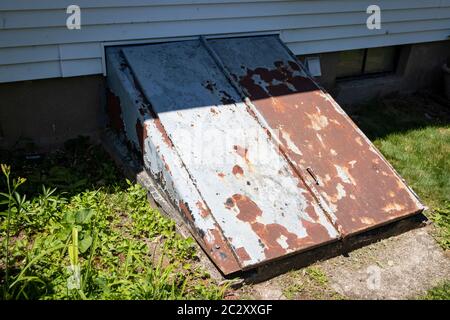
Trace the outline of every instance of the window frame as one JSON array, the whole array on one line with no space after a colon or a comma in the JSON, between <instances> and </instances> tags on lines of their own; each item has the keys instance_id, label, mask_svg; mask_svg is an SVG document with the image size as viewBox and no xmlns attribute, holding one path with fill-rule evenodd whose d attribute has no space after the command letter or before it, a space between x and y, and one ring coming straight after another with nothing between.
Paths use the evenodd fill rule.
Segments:
<instances>
[{"instance_id":1,"label":"window frame","mask_svg":"<svg viewBox=\"0 0 450 320\"><path fill-rule=\"evenodd\" d=\"M401 49L400 46L399 46L388 46L384 47L363 48L363 57L361 65L360 72L358 75L340 76L336 76L336 81L354 80L359 79L371 78L383 76L396 73L398 69L400 53ZM393 65L393 70L388 71L372 72L365 72L367 60L368 53L370 49L383 48L388 48L393 47L394 49ZM362 50L360 49L354 49L357 50Z\"/></svg>"}]
</instances>

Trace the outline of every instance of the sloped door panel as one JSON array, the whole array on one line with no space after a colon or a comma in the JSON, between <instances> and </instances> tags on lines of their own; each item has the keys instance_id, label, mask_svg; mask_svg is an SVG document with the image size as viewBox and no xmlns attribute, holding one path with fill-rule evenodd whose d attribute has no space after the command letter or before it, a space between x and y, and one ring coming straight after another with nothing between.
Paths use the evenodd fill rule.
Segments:
<instances>
[{"instance_id":1,"label":"sloped door panel","mask_svg":"<svg viewBox=\"0 0 450 320\"><path fill-rule=\"evenodd\" d=\"M249 112L239 95L200 41L186 41L172 43L122 48L122 51L143 93L151 104L189 176L203 199L205 215L211 215L219 226L243 269L292 253L311 248L337 239L339 235L325 213L299 177L295 173L264 130ZM189 215L189 207L183 214Z\"/></svg>"},{"instance_id":2,"label":"sloped door panel","mask_svg":"<svg viewBox=\"0 0 450 320\"><path fill-rule=\"evenodd\" d=\"M421 211L423 207L415 196L393 169L335 101L309 78L298 63L275 36L210 40L209 44L220 58L225 67L250 99L254 108L262 123L276 135L287 158L307 180L320 198L322 204L343 236L354 234Z\"/></svg>"}]
</instances>

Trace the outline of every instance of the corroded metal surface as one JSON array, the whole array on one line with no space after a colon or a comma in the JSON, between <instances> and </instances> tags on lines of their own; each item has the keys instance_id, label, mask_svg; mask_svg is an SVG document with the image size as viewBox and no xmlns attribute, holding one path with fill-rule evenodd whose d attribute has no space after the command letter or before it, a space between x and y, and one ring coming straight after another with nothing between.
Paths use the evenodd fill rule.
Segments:
<instances>
[{"instance_id":1,"label":"corroded metal surface","mask_svg":"<svg viewBox=\"0 0 450 320\"><path fill-rule=\"evenodd\" d=\"M247 111L236 92L208 53L198 41L125 48L122 50L144 94L148 98L176 152L203 199L206 216L212 215L228 241L242 268L253 266L262 262L325 243L337 238L338 234L299 177L294 174L286 161L258 123ZM185 215L195 208L187 205L183 210ZM166 162L169 154L164 152ZM167 168L167 173L174 168Z\"/></svg>"},{"instance_id":2,"label":"corroded metal surface","mask_svg":"<svg viewBox=\"0 0 450 320\"><path fill-rule=\"evenodd\" d=\"M166 192L172 202L184 215L185 220L190 226L196 239L224 274L229 274L237 271L241 268L216 222L208 212L202 199L171 144L159 120L153 117L149 111L149 106L134 83L133 78L122 57L116 52L108 52L108 86L115 94L121 97L120 103L127 137L134 148L143 147L143 162L147 171L161 186Z\"/></svg>"},{"instance_id":3,"label":"corroded metal surface","mask_svg":"<svg viewBox=\"0 0 450 320\"><path fill-rule=\"evenodd\" d=\"M188 41L108 49L107 57L108 66L109 104L113 127L124 132L132 148L142 153L144 167L165 191L168 198L178 209L191 228L196 239L223 273L228 274L337 240L420 211L424 208L393 169L336 103L305 74L300 66L275 36L265 37Z\"/></svg>"},{"instance_id":4,"label":"corroded metal surface","mask_svg":"<svg viewBox=\"0 0 450 320\"><path fill-rule=\"evenodd\" d=\"M269 129L279 131L281 148L290 162L301 174L309 178L311 187L320 195L322 204L343 236L356 233L421 211L423 207L415 196L387 162L333 99L320 88L303 72L301 67L280 43L277 37L238 38L223 40L210 40L209 44L219 56L223 63L251 100L256 115Z\"/></svg>"}]
</instances>

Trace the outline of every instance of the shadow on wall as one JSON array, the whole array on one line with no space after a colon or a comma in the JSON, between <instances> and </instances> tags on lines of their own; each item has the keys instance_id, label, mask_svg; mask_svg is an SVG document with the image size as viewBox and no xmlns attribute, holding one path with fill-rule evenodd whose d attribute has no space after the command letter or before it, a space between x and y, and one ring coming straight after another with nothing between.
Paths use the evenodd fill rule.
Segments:
<instances>
[{"instance_id":1,"label":"shadow on wall","mask_svg":"<svg viewBox=\"0 0 450 320\"><path fill-rule=\"evenodd\" d=\"M64 78L17 82L0 84L0 149L19 149L30 152L36 150L46 150L60 146L67 140L82 135L91 136L93 141L98 141L99 132L107 119L103 110L105 91L104 76L85 76L84 77Z\"/></svg>"}]
</instances>

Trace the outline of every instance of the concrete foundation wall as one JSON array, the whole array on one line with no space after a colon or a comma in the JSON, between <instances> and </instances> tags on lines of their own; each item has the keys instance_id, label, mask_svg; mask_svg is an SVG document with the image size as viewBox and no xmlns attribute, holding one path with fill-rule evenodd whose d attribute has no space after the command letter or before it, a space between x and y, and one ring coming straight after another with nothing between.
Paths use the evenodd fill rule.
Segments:
<instances>
[{"instance_id":1,"label":"concrete foundation wall","mask_svg":"<svg viewBox=\"0 0 450 320\"><path fill-rule=\"evenodd\" d=\"M52 79L20 82L0 84L0 149L24 148L28 150L38 150L50 148L60 145L70 138L74 138L80 135L91 136L94 140L98 138L98 134L105 122L104 109L103 110L105 92L104 77L100 76L83 76L83 77Z\"/></svg>"},{"instance_id":2,"label":"concrete foundation wall","mask_svg":"<svg viewBox=\"0 0 450 320\"><path fill-rule=\"evenodd\" d=\"M416 91L420 89L431 89L438 93L443 93L444 87L443 73L441 68L443 64L450 55L450 41L440 41L442 42L426 43L401 46L397 69L395 73L385 75L370 77L363 77L358 79L340 80L336 80L336 67L339 61L339 53L337 52L319 54L321 62L322 76L316 78L336 99L339 103L346 104L355 104L394 93L408 94Z\"/></svg>"}]
</instances>

